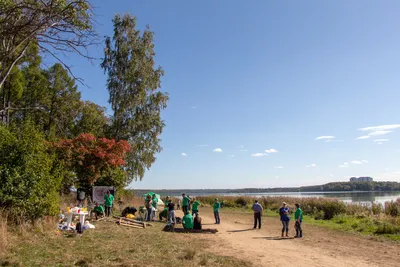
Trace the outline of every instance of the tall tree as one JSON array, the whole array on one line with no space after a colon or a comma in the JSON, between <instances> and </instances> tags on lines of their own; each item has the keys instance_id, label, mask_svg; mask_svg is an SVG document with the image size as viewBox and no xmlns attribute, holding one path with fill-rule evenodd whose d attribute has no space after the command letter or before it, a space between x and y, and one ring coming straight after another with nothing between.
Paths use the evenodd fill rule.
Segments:
<instances>
[{"instance_id":1,"label":"tall tree","mask_svg":"<svg viewBox=\"0 0 400 267\"><path fill-rule=\"evenodd\" d=\"M161 118L161 110L167 107L168 95L160 91L161 83L161 77L164 73L161 67L155 67L153 38L154 34L148 28L142 33L136 29L136 18L128 14L123 16L116 15L113 20L114 34L112 39L107 37L105 42L104 59L101 65L107 75L107 85L110 96L109 101L113 110L112 122L110 136L118 140L129 140L132 150L127 156L127 167L130 179L142 179L146 169L150 168L161 148L159 137L165 124Z\"/></svg>"},{"instance_id":2,"label":"tall tree","mask_svg":"<svg viewBox=\"0 0 400 267\"><path fill-rule=\"evenodd\" d=\"M32 42L37 43L42 52L49 54L60 60L56 51L77 53L87 57L86 49L88 45L94 42L96 36L92 28L92 13L88 0L83 0L0 0L0 91L13 68L21 59Z\"/></svg>"}]
</instances>

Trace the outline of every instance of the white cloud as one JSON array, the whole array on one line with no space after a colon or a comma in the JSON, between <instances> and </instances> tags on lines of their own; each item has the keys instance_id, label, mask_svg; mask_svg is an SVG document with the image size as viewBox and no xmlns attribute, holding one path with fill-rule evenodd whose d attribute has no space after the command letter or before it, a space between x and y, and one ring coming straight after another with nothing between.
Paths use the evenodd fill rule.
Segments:
<instances>
[{"instance_id":1,"label":"white cloud","mask_svg":"<svg viewBox=\"0 0 400 267\"><path fill-rule=\"evenodd\" d=\"M343 163L345 164L339 165L339 168L348 168L349 166L347 162Z\"/></svg>"},{"instance_id":2,"label":"white cloud","mask_svg":"<svg viewBox=\"0 0 400 267\"><path fill-rule=\"evenodd\" d=\"M276 149L272 148L264 151L267 153L277 153L278 151Z\"/></svg>"},{"instance_id":3,"label":"white cloud","mask_svg":"<svg viewBox=\"0 0 400 267\"><path fill-rule=\"evenodd\" d=\"M380 143L384 142L388 142L390 140L388 139L376 139L372 141L375 142Z\"/></svg>"},{"instance_id":4,"label":"white cloud","mask_svg":"<svg viewBox=\"0 0 400 267\"><path fill-rule=\"evenodd\" d=\"M219 153L223 152L221 148L216 148L212 151L215 152Z\"/></svg>"},{"instance_id":5,"label":"white cloud","mask_svg":"<svg viewBox=\"0 0 400 267\"><path fill-rule=\"evenodd\" d=\"M358 130L365 131L373 132L380 131L385 131L392 130L400 128L400 124L394 124L390 125L384 125L376 126L361 128Z\"/></svg>"},{"instance_id":6,"label":"white cloud","mask_svg":"<svg viewBox=\"0 0 400 267\"><path fill-rule=\"evenodd\" d=\"M363 163L368 163L368 161L366 160L362 160Z\"/></svg>"},{"instance_id":7,"label":"white cloud","mask_svg":"<svg viewBox=\"0 0 400 267\"><path fill-rule=\"evenodd\" d=\"M370 138L370 136L369 136L361 136L355 139L359 140L366 139Z\"/></svg>"},{"instance_id":8,"label":"white cloud","mask_svg":"<svg viewBox=\"0 0 400 267\"><path fill-rule=\"evenodd\" d=\"M307 168L314 167L312 168L316 167L316 164L309 164L311 165L306 165Z\"/></svg>"},{"instance_id":9,"label":"white cloud","mask_svg":"<svg viewBox=\"0 0 400 267\"><path fill-rule=\"evenodd\" d=\"M387 134L393 132L391 131L375 131L368 134L370 136L378 136Z\"/></svg>"},{"instance_id":10,"label":"white cloud","mask_svg":"<svg viewBox=\"0 0 400 267\"><path fill-rule=\"evenodd\" d=\"M334 136L320 136L315 139L316 140L330 139L334 139L336 137Z\"/></svg>"},{"instance_id":11,"label":"white cloud","mask_svg":"<svg viewBox=\"0 0 400 267\"><path fill-rule=\"evenodd\" d=\"M358 160L354 160L350 162L353 164L363 164L363 162Z\"/></svg>"},{"instance_id":12,"label":"white cloud","mask_svg":"<svg viewBox=\"0 0 400 267\"><path fill-rule=\"evenodd\" d=\"M251 156L256 157L262 157L267 155L264 153L253 153L255 154L251 154Z\"/></svg>"},{"instance_id":13,"label":"white cloud","mask_svg":"<svg viewBox=\"0 0 400 267\"><path fill-rule=\"evenodd\" d=\"M276 166L273 168L278 169L283 169L283 166Z\"/></svg>"},{"instance_id":14,"label":"white cloud","mask_svg":"<svg viewBox=\"0 0 400 267\"><path fill-rule=\"evenodd\" d=\"M185 153L181 153L181 156L187 156L187 154Z\"/></svg>"}]
</instances>

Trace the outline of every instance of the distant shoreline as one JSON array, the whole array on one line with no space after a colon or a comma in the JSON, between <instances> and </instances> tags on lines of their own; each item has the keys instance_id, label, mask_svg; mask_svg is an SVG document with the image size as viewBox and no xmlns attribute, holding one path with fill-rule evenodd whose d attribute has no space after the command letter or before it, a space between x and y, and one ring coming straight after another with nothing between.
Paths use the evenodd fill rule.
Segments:
<instances>
[{"instance_id":1,"label":"distant shoreline","mask_svg":"<svg viewBox=\"0 0 400 267\"><path fill-rule=\"evenodd\" d=\"M142 194L144 194L150 191L157 191L158 194L163 195L179 195L183 193L192 194L206 194L210 195L215 194L239 194L276 193L340 193L351 192L355 193L360 192L387 192L400 191L400 183L387 181L389 182L339 182L329 183L322 185L311 186L293 187L262 188L252 188L230 189L154 189L129 189Z\"/></svg>"}]
</instances>

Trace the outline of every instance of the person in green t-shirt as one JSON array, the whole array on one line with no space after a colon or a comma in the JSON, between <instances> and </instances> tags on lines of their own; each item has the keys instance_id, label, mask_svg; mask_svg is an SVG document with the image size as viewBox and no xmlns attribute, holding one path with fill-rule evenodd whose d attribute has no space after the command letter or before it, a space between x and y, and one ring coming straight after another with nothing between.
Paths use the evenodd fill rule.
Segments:
<instances>
[{"instance_id":1,"label":"person in green t-shirt","mask_svg":"<svg viewBox=\"0 0 400 267\"><path fill-rule=\"evenodd\" d=\"M196 200L196 197L193 198L192 211L192 216L193 216L199 212L199 208L198 208L201 204L200 202Z\"/></svg>"},{"instance_id":2,"label":"person in green t-shirt","mask_svg":"<svg viewBox=\"0 0 400 267\"><path fill-rule=\"evenodd\" d=\"M157 194L153 194L152 199L152 204L153 210L152 217L153 215L152 220L155 221L156 219L156 214L158 207L158 199L156 195Z\"/></svg>"},{"instance_id":3,"label":"person in green t-shirt","mask_svg":"<svg viewBox=\"0 0 400 267\"><path fill-rule=\"evenodd\" d=\"M95 214L95 218L97 221L98 217L104 217L105 213L104 215L104 210L103 206L97 204L99 203L95 202L94 205L95 203L95 207L93 209L93 213Z\"/></svg>"},{"instance_id":4,"label":"person in green t-shirt","mask_svg":"<svg viewBox=\"0 0 400 267\"><path fill-rule=\"evenodd\" d=\"M220 209L220 203L218 202L218 198L216 198L213 206L215 220L215 224L220 224L220 213L219 215Z\"/></svg>"},{"instance_id":5,"label":"person in green t-shirt","mask_svg":"<svg viewBox=\"0 0 400 267\"><path fill-rule=\"evenodd\" d=\"M182 208L184 215L188 214L188 210L189 202L190 201L189 196L188 198L184 192L182 195Z\"/></svg>"},{"instance_id":6,"label":"person in green t-shirt","mask_svg":"<svg viewBox=\"0 0 400 267\"><path fill-rule=\"evenodd\" d=\"M301 209L299 204L295 204L296 208L295 215L294 214L295 220L295 224L296 234L295 238L302 238L302 230L301 226L303 218L303 213Z\"/></svg>"},{"instance_id":7,"label":"person in green t-shirt","mask_svg":"<svg viewBox=\"0 0 400 267\"><path fill-rule=\"evenodd\" d=\"M182 223L184 228L187 229L193 229L194 222L193 221L193 216L189 213L185 215L182 219Z\"/></svg>"},{"instance_id":8,"label":"person in green t-shirt","mask_svg":"<svg viewBox=\"0 0 400 267\"><path fill-rule=\"evenodd\" d=\"M113 205L114 197L109 190L108 190L105 196L104 195L104 199L105 213L108 218L111 214L111 209Z\"/></svg>"}]
</instances>

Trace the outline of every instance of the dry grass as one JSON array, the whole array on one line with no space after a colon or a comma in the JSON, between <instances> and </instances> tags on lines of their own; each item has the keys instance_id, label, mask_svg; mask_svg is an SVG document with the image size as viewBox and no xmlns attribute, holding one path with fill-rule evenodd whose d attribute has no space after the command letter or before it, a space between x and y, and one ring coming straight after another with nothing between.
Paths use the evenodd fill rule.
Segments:
<instances>
[{"instance_id":1,"label":"dry grass","mask_svg":"<svg viewBox=\"0 0 400 267\"><path fill-rule=\"evenodd\" d=\"M48 218L41 221L41 226L37 224L29 229L25 228L22 235L19 229L11 231L5 227L0 242L3 249L3 255L0 261L0 266L177 266L181 265L204 266L252 266L247 261L206 252L207 241L198 239L198 235L166 233L162 231L164 224L156 223L151 227L144 229L135 229L119 226L112 222L102 221L96 223L96 229L85 231L83 235L69 235L57 232L53 219ZM12 245L8 243L12 234Z\"/></svg>"}]
</instances>

